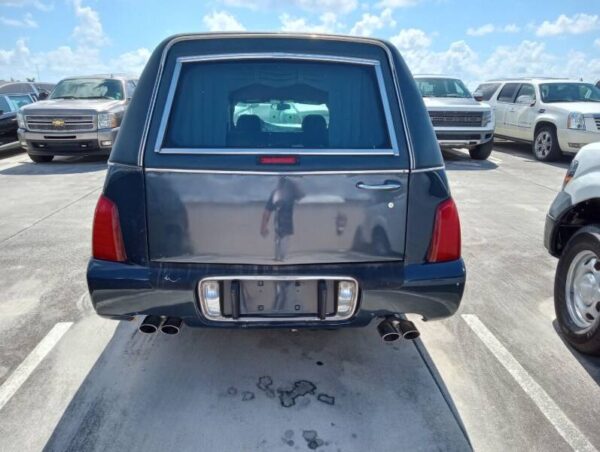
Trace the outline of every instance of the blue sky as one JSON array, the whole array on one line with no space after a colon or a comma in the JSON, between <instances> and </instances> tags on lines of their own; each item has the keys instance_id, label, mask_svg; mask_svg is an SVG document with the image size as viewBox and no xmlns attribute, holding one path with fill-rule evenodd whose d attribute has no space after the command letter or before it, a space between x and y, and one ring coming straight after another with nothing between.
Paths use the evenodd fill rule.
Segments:
<instances>
[{"instance_id":1,"label":"blue sky","mask_svg":"<svg viewBox=\"0 0 600 452\"><path fill-rule=\"evenodd\" d=\"M41 79L51 81L70 75L112 71L139 73L155 45L170 34L193 31L246 30L326 32L374 36L389 39L398 46L414 73L446 73L460 76L471 86L481 80L503 76L538 75L580 77L590 81L600 80L600 0L544 1L372 0L245 0L174 1L128 0L0 0L0 79L34 77L39 73Z\"/></svg>"}]
</instances>

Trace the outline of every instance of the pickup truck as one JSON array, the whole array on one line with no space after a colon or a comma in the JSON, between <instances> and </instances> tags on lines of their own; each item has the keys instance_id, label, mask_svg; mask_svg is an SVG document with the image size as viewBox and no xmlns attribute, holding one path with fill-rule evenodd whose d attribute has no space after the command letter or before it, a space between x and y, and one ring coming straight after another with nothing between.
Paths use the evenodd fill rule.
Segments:
<instances>
[{"instance_id":1,"label":"pickup truck","mask_svg":"<svg viewBox=\"0 0 600 452\"><path fill-rule=\"evenodd\" d=\"M47 99L21 109L18 115L19 128L18 133L21 147L25 149L32 160L37 163L49 162L57 155L75 156L98 155L109 155L116 137L124 114L135 90L136 80L124 76L106 75L67 78L59 82Z\"/></svg>"},{"instance_id":2,"label":"pickup truck","mask_svg":"<svg viewBox=\"0 0 600 452\"><path fill-rule=\"evenodd\" d=\"M600 143L593 143L583 147L573 159L566 173L562 189L556 197L549 210L546 220L544 239L545 246L551 254L559 259L556 272L554 292L555 310L560 329L566 340L580 352L600 356L600 160L598 156L600 152Z\"/></svg>"},{"instance_id":3,"label":"pickup truck","mask_svg":"<svg viewBox=\"0 0 600 452\"><path fill-rule=\"evenodd\" d=\"M495 120L492 110L489 105L479 102L470 92L460 79L439 75L416 75L415 79L422 95L441 148L467 148L472 159L485 160L490 156L493 149Z\"/></svg>"},{"instance_id":4,"label":"pickup truck","mask_svg":"<svg viewBox=\"0 0 600 452\"><path fill-rule=\"evenodd\" d=\"M141 77L111 156L103 192L98 201L93 224L92 256L86 273L92 304L99 315L121 321L142 317L141 332L177 333L182 326L223 328L334 328L366 325L379 318L378 330L384 341L416 337L419 331L403 315L412 312L430 320L451 316L459 307L465 283L458 212L449 190L443 159L421 95L403 59L393 45L376 39L326 35L230 33L178 35L165 40L153 53Z\"/></svg>"}]
</instances>

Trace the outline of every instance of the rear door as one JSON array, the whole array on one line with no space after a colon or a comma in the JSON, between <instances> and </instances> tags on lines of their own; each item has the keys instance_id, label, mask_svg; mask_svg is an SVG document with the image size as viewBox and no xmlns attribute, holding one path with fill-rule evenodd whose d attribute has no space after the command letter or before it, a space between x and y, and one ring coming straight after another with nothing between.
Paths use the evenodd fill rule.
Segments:
<instances>
[{"instance_id":1,"label":"rear door","mask_svg":"<svg viewBox=\"0 0 600 452\"><path fill-rule=\"evenodd\" d=\"M372 58L334 57L326 55L264 53L195 58L179 58L172 66L173 82L169 83L162 111L156 112L155 137L145 156L147 209L150 257L153 261L262 265L392 261L404 259L409 159L390 67L379 51Z\"/></svg>"}]
</instances>

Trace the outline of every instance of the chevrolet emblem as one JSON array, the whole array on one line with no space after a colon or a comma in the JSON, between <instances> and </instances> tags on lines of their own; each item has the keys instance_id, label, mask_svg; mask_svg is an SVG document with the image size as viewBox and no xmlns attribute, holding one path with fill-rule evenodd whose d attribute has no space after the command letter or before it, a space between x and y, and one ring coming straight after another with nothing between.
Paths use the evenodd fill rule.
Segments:
<instances>
[{"instance_id":1,"label":"chevrolet emblem","mask_svg":"<svg viewBox=\"0 0 600 452\"><path fill-rule=\"evenodd\" d=\"M64 127L65 123L66 122L62 119L56 119L52 120L52 126L55 127Z\"/></svg>"}]
</instances>

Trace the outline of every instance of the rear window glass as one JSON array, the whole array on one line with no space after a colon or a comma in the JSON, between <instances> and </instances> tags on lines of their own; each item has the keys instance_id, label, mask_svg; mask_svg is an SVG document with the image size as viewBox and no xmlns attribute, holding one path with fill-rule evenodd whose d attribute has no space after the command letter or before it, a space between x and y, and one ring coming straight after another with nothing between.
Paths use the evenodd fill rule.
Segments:
<instances>
[{"instance_id":1,"label":"rear window glass","mask_svg":"<svg viewBox=\"0 0 600 452\"><path fill-rule=\"evenodd\" d=\"M184 63L182 67L163 142L162 148L211 149L235 148L312 149L392 149L377 78L374 66L332 62L253 60L238 61Z\"/></svg>"}]
</instances>

